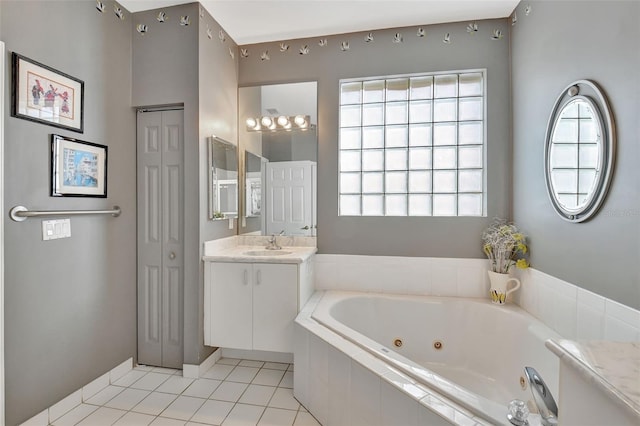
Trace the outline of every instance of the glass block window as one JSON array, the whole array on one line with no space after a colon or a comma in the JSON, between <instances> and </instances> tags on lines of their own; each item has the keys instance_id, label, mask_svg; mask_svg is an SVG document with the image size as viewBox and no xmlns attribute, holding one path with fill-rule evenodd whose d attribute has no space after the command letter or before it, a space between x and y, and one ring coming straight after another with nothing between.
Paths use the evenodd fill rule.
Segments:
<instances>
[{"instance_id":1,"label":"glass block window","mask_svg":"<svg viewBox=\"0 0 640 426\"><path fill-rule=\"evenodd\" d=\"M484 71L470 71L355 80L340 80L339 159L339 215L344 216L485 216L485 97L485 84Z\"/></svg>"}]
</instances>

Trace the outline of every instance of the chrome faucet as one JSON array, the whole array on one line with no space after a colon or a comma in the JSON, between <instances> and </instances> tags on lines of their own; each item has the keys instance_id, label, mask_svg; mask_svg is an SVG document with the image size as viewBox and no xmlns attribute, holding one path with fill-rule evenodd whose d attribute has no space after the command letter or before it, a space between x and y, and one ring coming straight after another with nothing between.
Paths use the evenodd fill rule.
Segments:
<instances>
[{"instance_id":1,"label":"chrome faucet","mask_svg":"<svg viewBox=\"0 0 640 426\"><path fill-rule=\"evenodd\" d=\"M556 426L558 423L558 409L555 401L549 389L537 371L531 367L525 367L525 374L529 382L534 401L541 417L541 422L543 426Z\"/></svg>"},{"instance_id":2,"label":"chrome faucet","mask_svg":"<svg viewBox=\"0 0 640 426\"><path fill-rule=\"evenodd\" d=\"M277 239L276 234L272 234L268 241L268 243L266 247L264 247L268 250L279 250L283 248L277 244ZM277 235L279 236L283 235L285 231L283 230Z\"/></svg>"}]
</instances>

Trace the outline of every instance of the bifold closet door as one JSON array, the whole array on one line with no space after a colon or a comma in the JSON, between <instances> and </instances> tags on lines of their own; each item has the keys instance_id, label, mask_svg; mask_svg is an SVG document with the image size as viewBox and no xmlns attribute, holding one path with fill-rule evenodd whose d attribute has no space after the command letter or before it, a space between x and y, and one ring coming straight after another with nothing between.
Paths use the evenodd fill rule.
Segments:
<instances>
[{"instance_id":1,"label":"bifold closet door","mask_svg":"<svg viewBox=\"0 0 640 426\"><path fill-rule=\"evenodd\" d=\"M183 258L184 244L183 193L184 189L183 176L184 138L182 110L139 112L137 123L137 166L138 256L138 363L148 365L176 368L182 368L183 358Z\"/></svg>"}]
</instances>

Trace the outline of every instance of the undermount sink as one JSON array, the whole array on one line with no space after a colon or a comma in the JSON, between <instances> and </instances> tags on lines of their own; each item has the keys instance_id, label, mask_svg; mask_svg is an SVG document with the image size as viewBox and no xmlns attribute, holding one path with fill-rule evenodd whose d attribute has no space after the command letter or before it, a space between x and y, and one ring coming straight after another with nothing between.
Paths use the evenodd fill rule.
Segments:
<instances>
[{"instance_id":1,"label":"undermount sink","mask_svg":"<svg viewBox=\"0 0 640 426\"><path fill-rule=\"evenodd\" d=\"M292 253L291 251L277 250L252 250L250 251L245 252L242 254L249 256L280 256L287 255Z\"/></svg>"}]
</instances>

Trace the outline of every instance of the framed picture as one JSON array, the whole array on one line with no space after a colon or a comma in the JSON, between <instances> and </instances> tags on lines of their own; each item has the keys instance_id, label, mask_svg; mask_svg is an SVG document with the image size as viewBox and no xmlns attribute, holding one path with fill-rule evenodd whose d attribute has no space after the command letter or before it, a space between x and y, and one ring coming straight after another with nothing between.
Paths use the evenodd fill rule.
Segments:
<instances>
[{"instance_id":1,"label":"framed picture","mask_svg":"<svg viewBox=\"0 0 640 426\"><path fill-rule=\"evenodd\" d=\"M83 114L84 82L75 78L13 52L12 57L12 96L11 115L15 117L42 123L78 132L83 134Z\"/></svg>"},{"instance_id":2,"label":"framed picture","mask_svg":"<svg viewBox=\"0 0 640 426\"><path fill-rule=\"evenodd\" d=\"M54 134L51 141L52 152L51 191L51 196L84 197L107 197L107 146L91 143Z\"/></svg>"}]
</instances>

